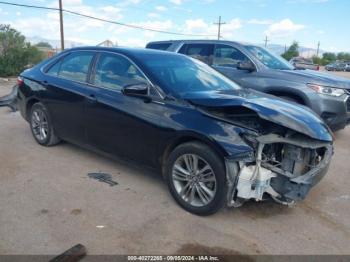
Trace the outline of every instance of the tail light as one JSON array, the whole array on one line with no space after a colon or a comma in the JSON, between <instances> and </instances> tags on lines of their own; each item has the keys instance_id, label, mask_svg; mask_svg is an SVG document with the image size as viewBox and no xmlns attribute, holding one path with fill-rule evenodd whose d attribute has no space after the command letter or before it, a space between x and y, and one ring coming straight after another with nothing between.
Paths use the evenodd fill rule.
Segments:
<instances>
[{"instance_id":1,"label":"tail light","mask_svg":"<svg viewBox=\"0 0 350 262\"><path fill-rule=\"evenodd\" d=\"M320 66L318 65L317 64L316 70L319 71L320 70Z\"/></svg>"},{"instance_id":2,"label":"tail light","mask_svg":"<svg viewBox=\"0 0 350 262\"><path fill-rule=\"evenodd\" d=\"M19 76L17 78L17 83L18 87L22 86L24 82L23 78Z\"/></svg>"}]
</instances>

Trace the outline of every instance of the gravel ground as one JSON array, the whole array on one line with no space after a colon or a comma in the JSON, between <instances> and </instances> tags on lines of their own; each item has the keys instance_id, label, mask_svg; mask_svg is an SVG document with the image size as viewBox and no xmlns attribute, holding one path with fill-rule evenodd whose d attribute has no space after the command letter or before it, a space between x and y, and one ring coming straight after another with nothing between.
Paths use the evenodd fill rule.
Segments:
<instances>
[{"instance_id":1,"label":"gravel ground","mask_svg":"<svg viewBox=\"0 0 350 262\"><path fill-rule=\"evenodd\" d=\"M169 194L165 184L156 173L136 164L119 160L112 160L67 143L48 148L37 145L31 135L29 127L18 113L12 113L6 108L0 108L0 250L0 254L58 254L78 243L84 244L90 254L183 254L187 253L236 254L349 254L350 246L350 211L349 207L350 169L349 157L350 143L350 128L336 132L335 154L328 174L310 193L306 200L291 208L272 203L249 203L238 209L225 209L210 217L197 217L186 212L176 205ZM87 177L87 173L99 171L109 173L119 185L112 187ZM0 95L8 93L12 84L0 81Z\"/></svg>"}]
</instances>

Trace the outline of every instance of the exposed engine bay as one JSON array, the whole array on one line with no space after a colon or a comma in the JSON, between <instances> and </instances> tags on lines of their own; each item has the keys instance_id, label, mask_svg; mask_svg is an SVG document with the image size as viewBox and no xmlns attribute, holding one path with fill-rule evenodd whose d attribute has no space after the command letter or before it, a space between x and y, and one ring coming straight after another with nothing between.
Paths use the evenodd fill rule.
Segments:
<instances>
[{"instance_id":1,"label":"exposed engine bay","mask_svg":"<svg viewBox=\"0 0 350 262\"><path fill-rule=\"evenodd\" d=\"M279 203L289 205L294 203L295 201L304 199L311 187L315 185L327 172L331 157L333 153L333 147L331 143L317 140L309 137L301 133L262 119L254 112L250 110L239 108L235 110L221 110L215 109L209 113L237 125L253 131L241 134L243 140L254 149L254 156L238 161L227 161L227 178L229 187L228 194L228 205L237 207L249 199L259 201L271 198Z\"/></svg>"}]
</instances>

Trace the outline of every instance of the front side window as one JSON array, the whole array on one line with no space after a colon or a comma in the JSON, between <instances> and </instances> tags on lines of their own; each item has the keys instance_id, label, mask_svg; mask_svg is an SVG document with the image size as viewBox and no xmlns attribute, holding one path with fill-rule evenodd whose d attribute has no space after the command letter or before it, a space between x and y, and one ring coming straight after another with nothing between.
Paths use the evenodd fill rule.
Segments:
<instances>
[{"instance_id":1,"label":"front side window","mask_svg":"<svg viewBox=\"0 0 350 262\"><path fill-rule=\"evenodd\" d=\"M138 84L143 83L148 83L147 81L140 71L127 59L123 57L118 55L108 54L101 54L97 63L96 68L94 83L97 86L118 90L120 90L124 87L128 85Z\"/></svg>"},{"instance_id":2,"label":"front side window","mask_svg":"<svg viewBox=\"0 0 350 262\"><path fill-rule=\"evenodd\" d=\"M215 66L232 67L237 68L238 63L240 62L244 62L249 60L242 52L235 48L231 46L225 45L217 45L215 48L215 52L214 56L213 65Z\"/></svg>"},{"instance_id":3,"label":"front side window","mask_svg":"<svg viewBox=\"0 0 350 262\"><path fill-rule=\"evenodd\" d=\"M271 69L288 70L292 70L294 67L284 59L281 57L273 54L267 50L263 48L256 46L246 46L246 49L256 58L262 63L266 66Z\"/></svg>"},{"instance_id":4,"label":"front side window","mask_svg":"<svg viewBox=\"0 0 350 262\"><path fill-rule=\"evenodd\" d=\"M185 53L185 54L201 61L205 63L210 65L212 64L213 56L214 45L212 44L187 44L182 47L179 52L181 53Z\"/></svg>"},{"instance_id":5,"label":"front side window","mask_svg":"<svg viewBox=\"0 0 350 262\"><path fill-rule=\"evenodd\" d=\"M57 75L60 77L71 80L81 82L86 82L89 70L90 64L94 56L95 55L91 52L74 52L65 57L62 61L62 62L55 65L50 69L48 73L50 73L51 69L53 74L54 73L56 69L59 70Z\"/></svg>"}]
</instances>

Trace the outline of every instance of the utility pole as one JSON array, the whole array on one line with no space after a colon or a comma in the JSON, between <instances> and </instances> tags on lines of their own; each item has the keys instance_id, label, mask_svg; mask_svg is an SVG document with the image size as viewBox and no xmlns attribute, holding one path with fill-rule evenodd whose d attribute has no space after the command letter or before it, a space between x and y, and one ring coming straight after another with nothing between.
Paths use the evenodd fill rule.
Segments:
<instances>
[{"instance_id":1,"label":"utility pole","mask_svg":"<svg viewBox=\"0 0 350 262\"><path fill-rule=\"evenodd\" d=\"M218 23L213 23L216 25L218 25L218 40L220 40L221 36L221 25L227 24L225 22L221 22L221 16L219 16L219 20Z\"/></svg>"},{"instance_id":2,"label":"utility pole","mask_svg":"<svg viewBox=\"0 0 350 262\"><path fill-rule=\"evenodd\" d=\"M319 54L320 42L321 41L318 41L317 50L316 55L318 58Z\"/></svg>"},{"instance_id":3,"label":"utility pole","mask_svg":"<svg viewBox=\"0 0 350 262\"><path fill-rule=\"evenodd\" d=\"M265 41L265 49L267 46L267 42L269 42L267 34L264 41Z\"/></svg>"},{"instance_id":4,"label":"utility pole","mask_svg":"<svg viewBox=\"0 0 350 262\"><path fill-rule=\"evenodd\" d=\"M64 36L63 19L63 13L62 4L62 0L59 0L59 8L60 24L60 28L61 44L61 51L65 50L64 49Z\"/></svg>"}]
</instances>

